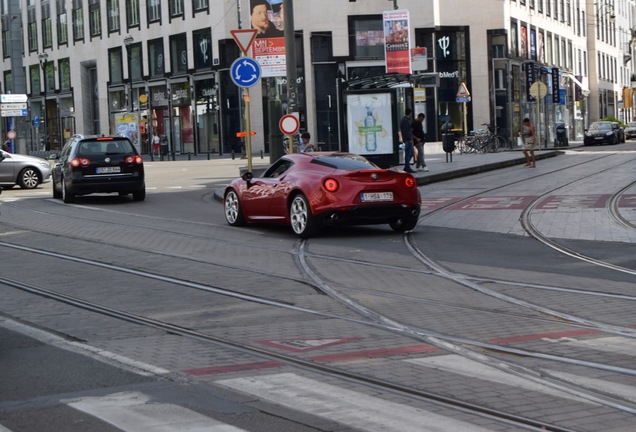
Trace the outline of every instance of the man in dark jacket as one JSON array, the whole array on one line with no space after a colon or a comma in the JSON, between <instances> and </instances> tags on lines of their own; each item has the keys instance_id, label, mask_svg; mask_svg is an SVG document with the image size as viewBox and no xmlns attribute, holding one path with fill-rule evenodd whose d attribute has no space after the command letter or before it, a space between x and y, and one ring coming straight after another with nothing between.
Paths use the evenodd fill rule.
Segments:
<instances>
[{"instance_id":1,"label":"man in dark jacket","mask_svg":"<svg viewBox=\"0 0 636 432\"><path fill-rule=\"evenodd\" d=\"M423 129L423 122L425 118L425 113L419 113L416 118L412 123L412 129L414 140L414 145L417 150L416 159L416 169L419 171L428 171L424 158L424 153L425 135Z\"/></svg>"},{"instance_id":2,"label":"man in dark jacket","mask_svg":"<svg viewBox=\"0 0 636 432\"><path fill-rule=\"evenodd\" d=\"M410 173L416 173L416 170L411 169L410 162L413 157L414 153L414 147L412 130L411 125L411 116L412 110L406 107L404 116L400 122L400 132L402 136L402 141L405 147L405 160L404 171Z\"/></svg>"}]
</instances>

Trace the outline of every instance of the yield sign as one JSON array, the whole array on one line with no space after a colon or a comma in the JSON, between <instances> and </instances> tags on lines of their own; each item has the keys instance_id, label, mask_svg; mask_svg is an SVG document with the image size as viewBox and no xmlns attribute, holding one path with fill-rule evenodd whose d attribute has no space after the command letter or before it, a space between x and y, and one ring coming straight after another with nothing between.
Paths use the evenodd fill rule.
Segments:
<instances>
[{"instance_id":1,"label":"yield sign","mask_svg":"<svg viewBox=\"0 0 636 432\"><path fill-rule=\"evenodd\" d=\"M242 51L245 56L247 53L250 49L256 37L257 29L239 29L229 31L239 47Z\"/></svg>"}]
</instances>

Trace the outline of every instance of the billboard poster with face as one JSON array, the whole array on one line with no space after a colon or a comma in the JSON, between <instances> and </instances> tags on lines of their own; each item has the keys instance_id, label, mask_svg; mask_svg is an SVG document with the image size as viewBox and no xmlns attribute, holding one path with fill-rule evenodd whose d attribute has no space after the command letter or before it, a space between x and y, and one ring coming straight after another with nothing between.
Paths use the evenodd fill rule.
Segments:
<instances>
[{"instance_id":1,"label":"billboard poster with face","mask_svg":"<svg viewBox=\"0 0 636 432\"><path fill-rule=\"evenodd\" d=\"M409 14L408 10L393 10L383 12L383 21L385 44L385 51L386 73L398 73L411 74L411 62L409 36Z\"/></svg>"},{"instance_id":2,"label":"billboard poster with face","mask_svg":"<svg viewBox=\"0 0 636 432\"><path fill-rule=\"evenodd\" d=\"M261 67L263 77L269 77L286 76L286 69L284 29L284 18L282 0L250 0L250 15L251 27L257 30L256 38L252 46L252 56L258 62Z\"/></svg>"}]
</instances>

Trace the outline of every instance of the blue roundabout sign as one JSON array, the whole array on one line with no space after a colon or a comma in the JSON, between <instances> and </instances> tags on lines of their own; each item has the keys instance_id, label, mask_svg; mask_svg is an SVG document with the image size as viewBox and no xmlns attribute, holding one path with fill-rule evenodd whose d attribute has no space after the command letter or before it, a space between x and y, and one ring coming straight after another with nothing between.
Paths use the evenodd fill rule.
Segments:
<instances>
[{"instance_id":1,"label":"blue roundabout sign","mask_svg":"<svg viewBox=\"0 0 636 432\"><path fill-rule=\"evenodd\" d=\"M257 83L261 76L261 69L259 64L253 59L249 57L241 57L234 61L231 66L230 73L232 81L238 86L244 88L251 87Z\"/></svg>"}]
</instances>

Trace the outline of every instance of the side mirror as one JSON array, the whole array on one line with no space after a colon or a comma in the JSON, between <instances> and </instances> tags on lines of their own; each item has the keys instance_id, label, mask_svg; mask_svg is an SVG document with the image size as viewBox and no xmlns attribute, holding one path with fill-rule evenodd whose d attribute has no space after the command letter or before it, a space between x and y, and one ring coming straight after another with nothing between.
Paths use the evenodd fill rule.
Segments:
<instances>
[{"instance_id":1,"label":"side mirror","mask_svg":"<svg viewBox=\"0 0 636 432\"><path fill-rule=\"evenodd\" d=\"M249 172L245 172L241 177L243 180L249 183L253 178L253 173L248 171Z\"/></svg>"}]
</instances>

